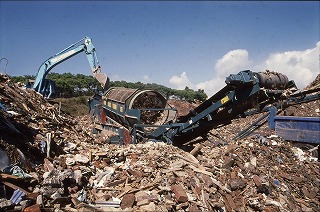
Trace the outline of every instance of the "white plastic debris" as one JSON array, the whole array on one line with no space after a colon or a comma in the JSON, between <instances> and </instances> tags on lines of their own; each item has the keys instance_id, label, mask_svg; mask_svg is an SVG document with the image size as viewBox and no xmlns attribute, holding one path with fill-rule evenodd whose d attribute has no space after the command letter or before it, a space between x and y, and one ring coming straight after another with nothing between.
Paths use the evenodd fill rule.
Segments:
<instances>
[{"instance_id":1,"label":"white plastic debris","mask_svg":"<svg viewBox=\"0 0 320 212\"><path fill-rule=\"evenodd\" d=\"M292 147L291 149L296 157L301 161L307 160L306 159L305 154L303 150L297 147Z\"/></svg>"}]
</instances>

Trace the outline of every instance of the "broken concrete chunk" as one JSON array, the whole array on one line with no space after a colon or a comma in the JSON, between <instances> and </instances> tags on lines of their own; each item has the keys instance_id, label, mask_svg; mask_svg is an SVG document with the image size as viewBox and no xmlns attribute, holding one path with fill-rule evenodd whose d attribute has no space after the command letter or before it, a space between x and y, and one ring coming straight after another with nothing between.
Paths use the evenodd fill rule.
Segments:
<instances>
[{"instance_id":1,"label":"broken concrete chunk","mask_svg":"<svg viewBox=\"0 0 320 212\"><path fill-rule=\"evenodd\" d=\"M71 166L75 164L75 160L76 159L67 157L65 161L66 165Z\"/></svg>"},{"instance_id":2,"label":"broken concrete chunk","mask_svg":"<svg viewBox=\"0 0 320 212\"><path fill-rule=\"evenodd\" d=\"M250 160L250 164L255 167L257 166L257 158L255 157L251 157Z\"/></svg>"},{"instance_id":3,"label":"broken concrete chunk","mask_svg":"<svg viewBox=\"0 0 320 212\"><path fill-rule=\"evenodd\" d=\"M74 158L75 161L83 164L86 164L90 162L88 157L81 154L76 154Z\"/></svg>"},{"instance_id":4,"label":"broken concrete chunk","mask_svg":"<svg viewBox=\"0 0 320 212\"><path fill-rule=\"evenodd\" d=\"M38 195L36 199L36 204L41 205L39 206L43 206L43 196L42 195Z\"/></svg>"},{"instance_id":5,"label":"broken concrete chunk","mask_svg":"<svg viewBox=\"0 0 320 212\"><path fill-rule=\"evenodd\" d=\"M51 161L49 161L46 157L44 160L44 167L45 171L48 171L49 172L53 170L54 168L54 166Z\"/></svg>"},{"instance_id":6,"label":"broken concrete chunk","mask_svg":"<svg viewBox=\"0 0 320 212\"><path fill-rule=\"evenodd\" d=\"M114 173L115 172L115 168L111 167L105 167L105 171L100 173L96 180L94 180L94 184L96 187L100 187L104 186L104 185L111 177Z\"/></svg>"},{"instance_id":7,"label":"broken concrete chunk","mask_svg":"<svg viewBox=\"0 0 320 212\"><path fill-rule=\"evenodd\" d=\"M69 142L65 144L63 148L64 151L68 152L76 149L77 145L73 143Z\"/></svg>"},{"instance_id":8,"label":"broken concrete chunk","mask_svg":"<svg viewBox=\"0 0 320 212\"><path fill-rule=\"evenodd\" d=\"M142 200L137 202L137 206L139 206L146 205L150 203L150 200L146 199L144 199Z\"/></svg>"},{"instance_id":9,"label":"broken concrete chunk","mask_svg":"<svg viewBox=\"0 0 320 212\"><path fill-rule=\"evenodd\" d=\"M156 206L154 202L152 202L147 205L140 206L139 210L144 211L156 211Z\"/></svg>"},{"instance_id":10,"label":"broken concrete chunk","mask_svg":"<svg viewBox=\"0 0 320 212\"><path fill-rule=\"evenodd\" d=\"M62 195L57 192L54 193L49 197L54 200L61 197L61 196Z\"/></svg>"},{"instance_id":11,"label":"broken concrete chunk","mask_svg":"<svg viewBox=\"0 0 320 212\"><path fill-rule=\"evenodd\" d=\"M239 178L235 179L230 179L229 183L230 185L231 190L236 190L241 189L245 187L246 187L246 183L243 179Z\"/></svg>"},{"instance_id":12,"label":"broken concrete chunk","mask_svg":"<svg viewBox=\"0 0 320 212\"><path fill-rule=\"evenodd\" d=\"M6 198L1 198L0 201L0 209L4 211L5 211L5 209L13 208L14 206L13 202L10 200L4 199Z\"/></svg>"},{"instance_id":13,"label":"broken concrete chunk","mask_svg":"<svg viewBox=\"0 0 320 212\"><path fill-rule=\"evenodd\" d=\"M140 192L136 193L135 197L137 202L141 201L146 199L150 201L154 201L159 199L159 195L157 194L149 194L143 191L138 191Z\"/></svg>"}]
</instances>

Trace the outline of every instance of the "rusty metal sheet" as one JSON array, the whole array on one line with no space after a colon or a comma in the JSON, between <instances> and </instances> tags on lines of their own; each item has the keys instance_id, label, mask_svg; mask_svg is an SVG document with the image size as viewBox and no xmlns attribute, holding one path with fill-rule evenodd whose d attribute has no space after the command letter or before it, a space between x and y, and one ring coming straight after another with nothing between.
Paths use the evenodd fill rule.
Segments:
<instances>
[{"instance_id":1,"label":"rusty metal sheet","mask_svg":"<svg viewBox=\"0 0 320 212\"><path fill-rule=\"evenodd\" d=\"M131 95L137 91L137 89L124 88L120 87L121 88L111 88L107 91L106 95L105 95L107 99L110 99L118 102L125 103L126 99L128 99Z\"/></svg>"}]
</instances>

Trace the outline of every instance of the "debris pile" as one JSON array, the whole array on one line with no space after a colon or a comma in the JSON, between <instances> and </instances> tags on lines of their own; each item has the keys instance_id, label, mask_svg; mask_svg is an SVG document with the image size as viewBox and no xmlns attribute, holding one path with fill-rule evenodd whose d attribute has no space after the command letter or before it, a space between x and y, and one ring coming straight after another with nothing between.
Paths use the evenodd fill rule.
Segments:
<instances>
[{"instance_id":1,"label":"debris pile","mask_svg":"<svg viewBox=\"0 0 320 212\"><path fill-rule=\"evenodd\" d=\"M47 101L38 93L31 89L23 89L17 84L13 84L6 75L0 75L0 117L1 125L0 129L1 137L0 139L2 143L6 143L9 145L13 145L21 150L25 154L27 154L36 160L35 155L38 157L41 156L40 152L41 148L39 147L46 145L42 142L54 139L57 146L51 150L55 155L59 155L61 152L59 146L61 147L69 141L74 141L93 142L93 137L83 130L84 125L79 125L74 118L62 113L58 107L58 105L52 105Z\"/></svg>"},{"instance_id":2,"label":"debris pile","mask_svg":"<svg viewBox=\"0 0 320 212\"><path fill-rule=\"evenodd\" d=\"M194 144L190 153L171 145L160 142L149 142L124 146L106 144L107 134L92 135L89 116L75 118L59 112L59 108L49 103L34 91L21 88L11 83L9 78L0 75L0 141L2 164L0 176L0 210L33 211L119 211L123 210L130 211L320 211L320 175L319 162L291 144L272 134L273 130L262 128L250 137L237 141L231 140L240 128L244 128L254 120L254 116L234 120L232 124L212 131L219 142L204 141L200 144ZM315 115L317 106L311 105Z\"/></svg>"},{"instance_id":3,"label":"debris pile","mask_svg":"<svg viewBox=\"0 0 320 212\"><path fill-rule=\"evenodd\" d=\"M190 111L192 109L193 109L199 105L201 103L192 103L194 104L187 102L189 101L183 100L168 100L168 104L174 107L175 108L177 108L178 112L177 117L178 115L178 117L187 115Z\"/></svg>"},{"instance_id":4,"label":"debris pile","mask_svg":"<svg viewBox=\"0 0 320 212\"><path fill-rule=\"evenodd\" d=\"M144 144L130 145L125 147L113 146L107 146L82 157L93 159L90 169L97 171L88 180L90 188L87 194L93 209L109 211L110 207L131 208L136 211L205 210L211 211L224 209L228 211L237 210L241 211L260 210L285 210L289 211L298 210L319 210L319 169L318 164L303 158L296 158L294 148L277 138L255 137L226 146L216 147L209 142L195 148L193 152L189 153L170 145L163 143L148 142ZM86 172L88 166L81 170L81 163L77 162L81 172Z\"/></svg>"},{"instance_id":5,"label":"debris pile","mask_svg":"<svg viewBox=\"0 0 320 212\"><path fill-rule=\"evenodd\" d=\"M150 109L163 108L163 103L159 97L155 95L151 95L146 93L143 93L135 99L134 103L133 101L132 109L141 109L146 108ZM142 110L140 116L141 114L141 122L145 124L153 124L157 122L161 116L162 111L144 110Z\"/></svg>"},{"instance_id":6,"label":"debris pile","mask_svg":"<svg viewBox=\"0 0 320 212\"><path fill-rule=\"evenodd\" d=\"M315 89L316 88L320 88L320 74L318 74L314 81L309 84L311 85L309 85L304 89L306 90Z\"/></svg>"}]
</instances>

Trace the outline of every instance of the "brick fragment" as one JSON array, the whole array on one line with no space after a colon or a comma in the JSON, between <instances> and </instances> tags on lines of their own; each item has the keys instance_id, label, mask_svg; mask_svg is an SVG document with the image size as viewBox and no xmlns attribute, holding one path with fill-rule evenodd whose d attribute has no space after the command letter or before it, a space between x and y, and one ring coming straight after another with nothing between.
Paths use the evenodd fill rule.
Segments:
<instances>
[{"instance_id":1,"label":"brick fragment","mask_svg":"<svg viewBox=\"0 0 320 212\"><path fill-rule=\"evenodd\" d=\"M68 187L69 192L72 194L74 194L78 192L79 191L79 187L77 185L73 187Z\"/></svg>"},{"instance_id":2,"label":"brick fragment","mask_svg":"<svg viewBox=\"0 0 320 212\"><path fill-rule=\"evenodd\" d=\"M264 210L266 211L264 212L272 212L272 208L271 210L270 206L266 206Z\"/></svg>"},{"instance_id":3,"label":"brick fragment","mask_svg":"<svg viewBox=\"0 0 320 212\"><path fill-rule=\"evenodd\" d=\"M304 177L302 176L296 176L293 178L295 184L296 183L302 183L304 181Z\"/></svg>"},{"instance_id":4,"label":"brick fragment","mask_svg":"<svg viewBox=\"0 0 320 212\"><path fill-rule=\"evenodd\" d=\"M253 178L253 180L256 186L259 187L262 185L261 180L259 176L255 175Z\"/></svg>"},{"instance_id":5,"label":"brick fragment","mask_svg":"<svg viewBox=\"0 0 320 212\"><path fill-rule=\"evenodd\" d=\"M172 185L171 188L174 193L175 193L176 199L179 202L186 202L188 201L188 197L186 193L181 185Z\"/></svg>"},{"instance_id":6,"label":"brick fragment","mask_svg":"<svg viewBox=\"0 0 320 212\"><path fill-rule=\"evenodd\" d=\"M197 186L197 185L194 187L197 195L200 195L202 190L202 186Z\"/></svg>"},{"instance_id":7,"label":"brick fragment","mask_svg":"<svg viewBox=\"0 0 320 212\"><path fill-rule=\"evenodd\" d=\"M318 189L314 187L310 189L309 193L308 198L312 199L316 197L317 195L317 193Z\"/></svg>"},{"instance_id":8,"label":"brick fragment","mask_svg":"<svg viewBox=\"0 0 320 212\"><path fill-rule=\"evenodd\" d=\"M205 187L209 187L208 188L212 186L213 184L212 180L211 180L210 176L206 175L204 175L203 174L202 179L205 185Z\"/></svg>"},{"instance_id":9,"label":"brick fragment","mask_svg":"<svg viewBox=\"0 0 320 212\"><path fill-rule=\"evenodd\" d=\"M225 194L225 197L227 201L225 202L228 204L229 208L231 208L233 210L237 208L231 195L229 194Z\"/></svg>"},{"instance_id":10,"label":"brick fragment","mask_svg":"<svg viewBox=\"0 0 320 212\"><path fill-rule=\"evenodd\" d=\"M135 201L135 195L133 194L125 194L127 195L123 195L125 196L123 197L120 205L121 209L132 208L133 205Z\"/></svg>"},{"instance_id":11,"label":"brick fragment","mask_svg":"<svg viewBox=\"0 0 320 212\"><path fill-rule=\"evenodd\" d=\"M41 212L40 205L36 204L31 206L30 206L24 209L24 212Z\"/></svg>"},{"instance_id":12,"label":"brick fragment","mask_svg":"<svg viewBox=\"0 0 320 212\"><path fill-rule=\"evenodd\" d=\"M292 180L290 176L289 176L285 173L281 171L278 173L280 177L281 176L283 178L290 180Z\"/></svg>"},{"instance_id":13,"label":"brick fragment","mask_svg":"<svg viewBox=\"0 0 320 212\"><path fill-rule=\"evenodd\" d=\"M198 205L193 204L189 207L189 211L192 212L200 212L201 210L196 206Z\"/></svg>"},{"instance_id":14,"label":"brick fragment","mask_svg":"<svg viewBox=\"0 0 320 212\"><path fill-rule=\"evenodd\" d=\"M235 162L237 165L241 170L245 170L244 166L243 165L239 160L235 160Z\"/></svg>"},{"instance_id":15,"label":"brick fragment","mask_svg":"<svg viewBox=\"0 0 320 212\"><path fill-rule=\"evenodd\" d=\"M224 163L223 165L223 169L224 168L228 169L232 167L234 163L235 162L233 158L227 158Z\"/></svg>"},{"instance_id":16,"label":"brick fragment","mask_svg":"<svg viewBox=\"0 0 320 212\"><path fill-rule=\"evenodd\" d=\"M237 177L237 172L236 171L232 171L230 174L230 178L232 179L236 179Z\"/></svg>"},{"instance_id":17,"label":"brick fragment","mask_svg":"<svg viewBox=\"0 0 320 212\"><path fill-rule=\"evenodd\" d=\"M127 170L128 172L129 173L135 177L137 178L141 178L143 175L143 173L142 172L129 169Z\"/></svg>"},{"instance_id":18,"label":"brick fragment","mask_svg":"<svg viewBox=\"0 0 320 212\"><path fill-rule=\"evenodd\" d=\"M232 144L227 146L227 150L225 152L226 156L227 155L233 152L237 147L236 145Z\"/></svg>"}]
</instances>

